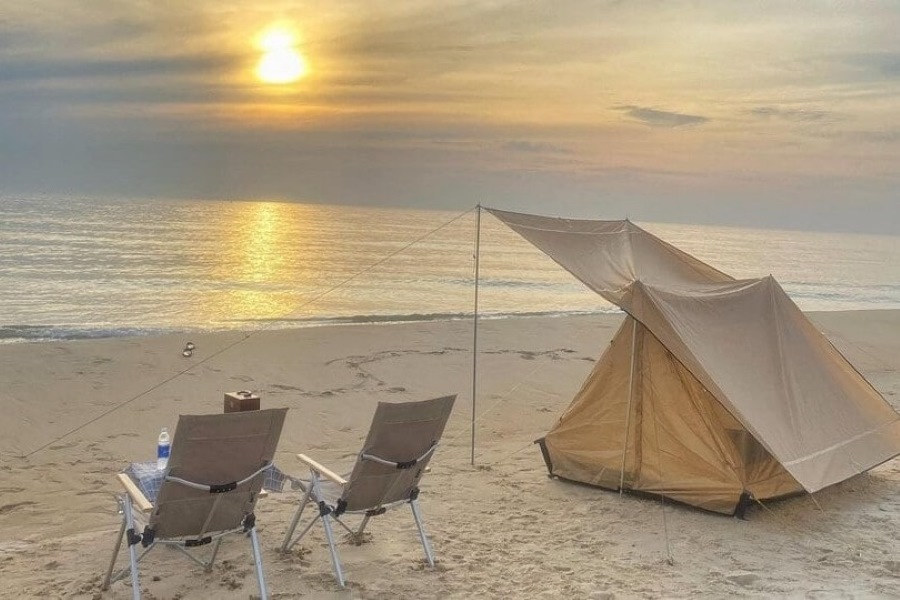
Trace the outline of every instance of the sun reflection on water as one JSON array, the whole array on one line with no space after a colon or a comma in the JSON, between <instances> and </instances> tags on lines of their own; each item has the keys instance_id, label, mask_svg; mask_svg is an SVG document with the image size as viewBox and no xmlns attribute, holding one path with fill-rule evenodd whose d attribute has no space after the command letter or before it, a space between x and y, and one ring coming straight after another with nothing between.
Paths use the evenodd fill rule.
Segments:
<instances>
[{"instance_id":1,"label":"sun reflection on water","mask_svg":"<svg viewBox=\"0 0 900 600\"><path fill-rule=\"evenodd\" d=\"M311 284L316 278L314 271L316 260L311 260L310 254L319 252L319 246L315 242L315 227L304 226L308 211L304 206L277 202L237 202L230 205L230 210L220 213L221 222L217 228L223 238L231 241L220 246L222 252L214 258L214 276L217 280L230 283L209 300L208 308L211 314L226 315L235 320L250 320L280 318L292 313L307 282ZM296 235L298 230L304 231L302 237Z\"/></svg>"},{"instance_id":2,"label":"sun reflection on water","mask_svg":"<svg viewBox=\"0 0 900 600\"><path fill-rule=\"evenodd\" d=\"M82 336L102 332L117 335L187 329L257 329L339 319L366 320L366 316L459 315L472 311L474 215L469 215L440 230L455 214L429 211L253 201L159 200L114 201L47 197L0 205L0 264L14 294L0 295L0 313L6 316L6 339L39 339L46 335ZM897 236L869 236L678 225L646 224L647 229L732 275L747 277L772 272L804 310L847 310L897 307L900 300L900 247ZM498 221L482 221L479 306L483 313L604 310L597 296ZM778 261L787 252L804 260Z\"/></svg>"}]
</instances>

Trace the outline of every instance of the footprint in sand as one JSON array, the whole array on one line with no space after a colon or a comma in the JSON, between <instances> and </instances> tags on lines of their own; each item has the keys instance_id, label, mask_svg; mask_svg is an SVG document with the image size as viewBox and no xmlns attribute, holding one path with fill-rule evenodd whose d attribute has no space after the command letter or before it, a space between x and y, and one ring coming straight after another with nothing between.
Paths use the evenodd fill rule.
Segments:
<instances>
[{"instance_id":1,"label":"footprint in sand","mask_svg":"<svg viewBox=\"0 0 900 600\"><path fill-rule=\"evenodd\" d=\"M118 433L109 435L104 439L114 439L120 437L129 437L133 438L135 437L139 437L139 434L135 433L131 433L125 432L127 433ZM92 446L94 445L93 443Z\"/></svg>"},{"instance_id":2,"label":"footprint in sand","mask_svg":"<svg viewBox=\"0 0 900 600\"><path fill-rule=\"evenodd\" d=\"M882 563L883 570L888 574L900 577L900 560L887 560Z\"/></svg>"},{"instance_id":3,"label":"footprint in sand","mask_svg":"<svg viewBox=\"0 0 900 600\"><path fill-rule=\"evenodd\" d=\"M37 505L37 502L27 501L22 502L0 505L0 515L15 511L23 507L28 506Z\"/></svg>"},{"instance_id":4,"label":"footprint in sand","mask_svg":"<svg viewBox=\"0 0 900 600\"><path fill-rule=\"evenodd\" d=\"M65 444L53 445L49 446L50 451L51 450L55 450L68 449L77 446L77 442L73 441Z\"/></svg>"}]
</instances>

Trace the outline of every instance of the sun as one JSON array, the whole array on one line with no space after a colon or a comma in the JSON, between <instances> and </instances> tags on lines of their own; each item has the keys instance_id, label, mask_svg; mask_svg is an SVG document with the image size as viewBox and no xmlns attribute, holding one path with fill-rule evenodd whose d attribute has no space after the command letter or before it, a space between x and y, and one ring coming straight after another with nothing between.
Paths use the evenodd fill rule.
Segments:
<instances>
[{"instance_id":1,"label":"sun","mask_svg":"<svg viewBox=\"0 0 900 600\"><path fill-rule=\"evenodd\" d=\"M271 84L287 84L295 82L304 77L308 72L308 66L304 57L296 48L295 36L289 31L281 28L270 30L263 35L260 42L263 54L256 68L256 75L261 81Z\"/></svg>"}]
</instances>

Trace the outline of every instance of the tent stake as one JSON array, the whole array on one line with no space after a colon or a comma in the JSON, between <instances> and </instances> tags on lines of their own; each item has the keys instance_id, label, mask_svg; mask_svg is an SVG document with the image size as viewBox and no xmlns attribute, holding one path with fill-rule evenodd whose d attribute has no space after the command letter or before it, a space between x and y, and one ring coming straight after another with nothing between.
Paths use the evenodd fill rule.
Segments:
<instances>
[{"instance_id":1,"label":"tent stake","mask_svg":"<svg viewBox=\"0 0 900 600\"><path fill-rule=\"evenodd\" d=\"M473 325L473 360L472 393L471 436L471 465L474 466L475 462L475 437L476 403L477 363L478 321L478 316L480 249L481 209L481 205L477 204L476 221L475 255L474 298Z\"/></svg>"},{"instance_id":2,"label":"tent stake","mask_svg":"<svg viewBox=\"0 0 900 600\"><path fill-rule=\"evenodd\" d=\"M636 358L636 329L637 321L631 316L633 325L632 330L632 353L629 380L629 396L625 427L625 440L623 446L623 451L619 491L621 496L624 486L624 478L626 462L628 437L630 430L630 423L633 400L633 392L634 374Z\"/></svg>"}]
</instances>

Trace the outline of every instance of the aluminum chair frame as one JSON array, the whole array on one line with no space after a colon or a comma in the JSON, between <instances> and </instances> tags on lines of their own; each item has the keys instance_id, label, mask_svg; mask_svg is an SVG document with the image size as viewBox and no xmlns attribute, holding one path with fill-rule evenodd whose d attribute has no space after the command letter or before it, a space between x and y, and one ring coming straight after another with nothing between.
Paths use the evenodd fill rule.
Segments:
<instances>
[{"instance_id":1,"label":"aluminum chair frame","mask_svg":"<svg viewBox=\"0 0 900 600\"><path fill-rule=\"evenodd\" d=\"M371 505L347 509L347 500L354 492L348 487L352 480L333 472L305 454L297 454L298 459L310 468L310 479L291 521L281 546L281 552L289 552L313 527L317 521L321 521L328 546L335 577L341 588L346 587L346 580L334 537L332 520L341 526L355 539L361 539L367 525L372 517L383 514L388 510L409 504L427 563L434 568L435 558L431 544L425 531L421 508L418 501L419 490L418 483L425 472L427 463L439 445L438 439L432 439L426 451L420 455L404 461L394 461L365 450L357 456L357 469L365 463L377 463L395 471L386 483L381 498L393 498L396 485L413 483L407 496L386 502L375 502ZM441 435L453 403L455 396L421 402L425 404L431 402L443 413L435 419L439 424L435 432L437 438ZM322 488L323 479L340 486L341 493L337 502L329 502ZM293 537L308 504L316 505L317 513L303 527L298 535ZM363 519L357 529L353 529L340 518L345 514L363 515ZM411 469L417 470L410 476Z\"/></svg>"},{"instance_id":2,"label":"aluminum chair frame","mask_svg":"<svg viewBox=\"0 0 900 600\"><path fill-rule=\"evenodd\" d=\"M250 538L255 570L260 591L261 600L267 600L268 595L263 572L260 548L255 523L255 514L251 512L245 515L240 527L207 535L205 527L195 536L182 539L161 539L157 540L148 525L141 534L136 532L135 504L145 507L152 504L136 489L128 490L119 499L121 512L123 517L112 555L101 589L105 591L113 583L130 575L132 587L132 595L135 600L139 600L141 596L139 581L139 562L158 545L172 547L203 568L206 573L211 572L222 540L226 535L245 534ZM212 486L166 476L164 480L213 493L221 493L213 490L227 486ZM129 565L114 573L115 563L124 538L128 540ZM204 561L186 548L202 546L212 543L212 549L208 560ZM270 467L270 462L248 478L236 483L236 488L244 485ZM218 497L207 519L207 523L211 521L219 504ZM142 553L137 554L138 543L143 547ZM129 477L122 473L120 477ZM141 495L135 498L135 492Z\"/></svg>"},{"instance_id":3,"label":"aluminum chair frame","mask_svg":"<svg viewBox=\"0 0 900 600\"><path fill-rule=\"evenodd\" d=\"M310 467L310 480L305 493L293 517L281 547L281 552L288 552L310 531L317 521L321 519L329 549L336 579L342 588L346 586L346 581L335 541L330 519L342 526L354 539L361 539L365 529L371 517L382 514L388 510L406 504L410 506L427 562L431 568L435 566L434 554L426 533L418 500L418 488L414 488L414 492L409 499L370 509L355 511L341 510L339 505L331 506L324 500L314 500L323 497L320 482L323 477L343 486L348 483L346 479L336 475L306 455L299 454L298 458ZM306 506L311 503L316 504L319 512L307 523L296 538L292 538ZM363 520L355 531L340 518L343 514L363 514ZM376 460L382 464L388 464L398 468L398 463L363 454L360 460ZM436 444L428 451L426 456L431 455L438 445Z\"/></svg>"},{"instance_id":4,"label":"aluminum chair frame","mask_svg":"<svg viewBox=\"0 0 900 600\"><path fill-rule=\"evenodd\" d=\"M139 564L156 546L167 546L175 548L207 572L212 570L223 538L230 535L243 534L249 538L261 600L268 600L268 592L265 580L254 510L256 501L263 493L261 487L265 471L274 464L269 460L256 470L240 480L217 484L200 483L166 473L159 495L163 497L163 490L168 486L176 486L215 495L204 522L198 531L188 534L163 537L157 536L153 519L158 507L150 502L128 475L120 473L117 477L125 492L118 498L122 520L113 551L101 588L106 591L112 583L130 576L133 600L140 600L141 594L139 575ZM245 511L238 527L209 531L222 503L229 495L246 496L249 500L250 512ZM124 539L128 546L129 564L114 573L115 565ZM277 409L282 415L275 415L277 431L274 435L276 444L283 422L286 409ZM203 560L190 549L211 545L211 550L207 559ZM145 525L142 533L138 532L139 522ZM173 447L179 441L177 429ZM138 543L143 549L138 553Z\"/></svg>"}]
</instances>

